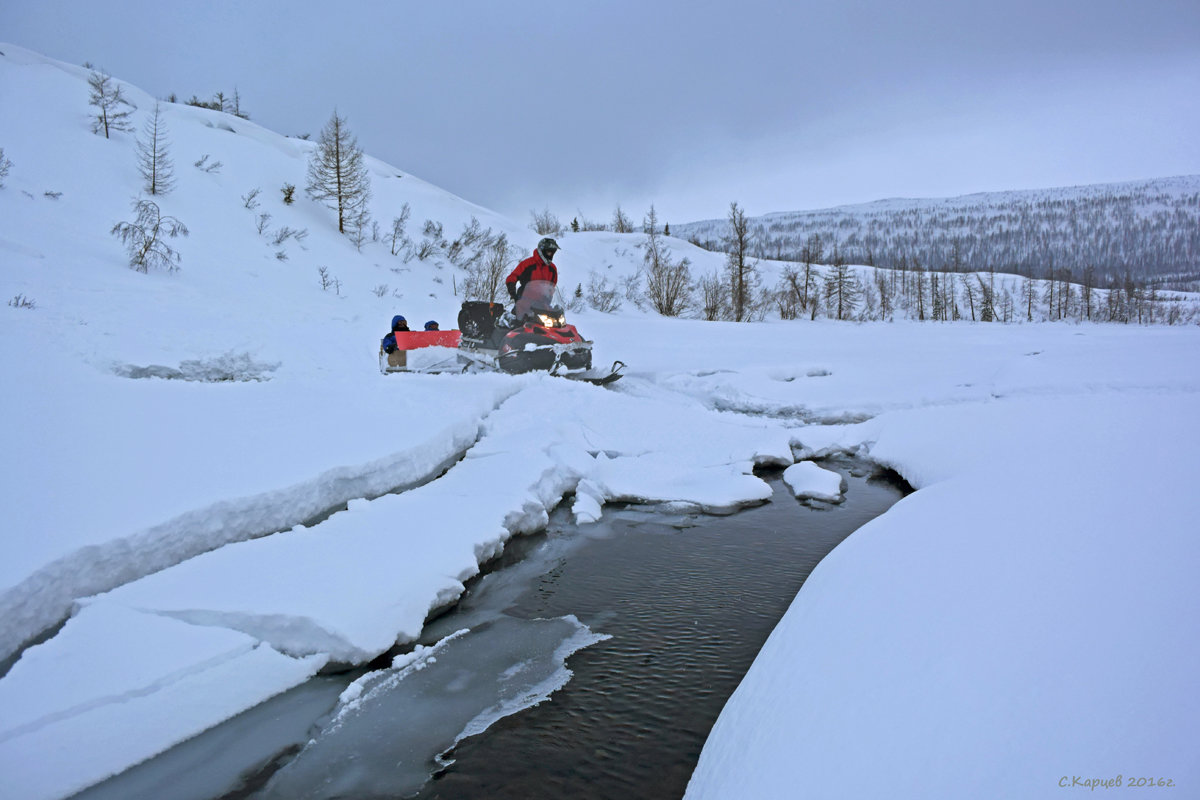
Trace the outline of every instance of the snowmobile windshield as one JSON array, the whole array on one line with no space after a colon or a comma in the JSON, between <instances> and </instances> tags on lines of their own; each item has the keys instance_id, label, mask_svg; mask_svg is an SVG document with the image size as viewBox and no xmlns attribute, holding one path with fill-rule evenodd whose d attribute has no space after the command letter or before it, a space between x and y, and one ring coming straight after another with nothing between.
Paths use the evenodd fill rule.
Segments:
<instances>
[{"instance_id":1,"label":"snowmobile windshield","mask_svg":"<svg viewBox=\"0 0 1200 800\"><path fill-rule=\"evenodd\" d=\"M555 305L556 285L550 281L540 280L529 281L521 296L522 302L527 302L531 308L550 308Z\"/></svg>"},{"instance_id":2,"label":"snowmobile windshield","mask_svg":"<svg viewBox=\"0 0 1200 800\"><path fill-rule=\"evenodd\" d=\"M531 312L548 312L552 310L557 310L556 316L561 316L561 305L558 301L555 284L549 281L539 280L533 280L526 285L514 307L513 312L517 318L522 319Z\"/></svg>"}]
</instances>

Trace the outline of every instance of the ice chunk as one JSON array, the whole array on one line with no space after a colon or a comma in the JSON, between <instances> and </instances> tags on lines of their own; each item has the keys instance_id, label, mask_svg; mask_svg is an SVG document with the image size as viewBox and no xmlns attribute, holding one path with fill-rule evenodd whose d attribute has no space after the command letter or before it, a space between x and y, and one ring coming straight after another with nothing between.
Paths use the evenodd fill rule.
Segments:
<instances>
[{"instance_id":1,"label":"ice chunk","mask_svg":"<svg viewBox=\"0 0 1200 800\"><path fill-rule=\"evenodd\" d=\"M593 483L585 480L580 483L576 491L576 497L572 509L576 522L581 524L599 521L601 516L604 499L603 491Z\"/></svg>"},{"instance_id":2,"label":"ice chunk","mask_svg":"<svg viewBox=\"0 0 1200 800\"><path fill-rule=\"evenodd\" d=\"M823 468L810 461L793 464L783 473L783 480L792 490L795 496L800 499L814 499L832 503L840 503L844 499L842 495L844 482L840 474Z\"/></svg>"}]
</instances>

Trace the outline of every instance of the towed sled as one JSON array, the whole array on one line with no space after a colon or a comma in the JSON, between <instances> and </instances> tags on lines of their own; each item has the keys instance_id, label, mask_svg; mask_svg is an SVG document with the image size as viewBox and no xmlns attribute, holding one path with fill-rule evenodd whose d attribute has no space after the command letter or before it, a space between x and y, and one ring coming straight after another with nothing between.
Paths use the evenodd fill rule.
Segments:
<instances>
[{"instance_id":1,"label":"towed sled","mask_svg":"<svg viewBox=\"0 0 1200 800\"><path fill-rule=\"evenodd\" d=\"M461 332L457 330L442 331L394 331L397 349L390 353L385 352L381 345L379 353L380 370L384 373L403 372L420 372L425 373L462 371L457 356L457 351L461 338Z\"/></svg>"}]
</instances>

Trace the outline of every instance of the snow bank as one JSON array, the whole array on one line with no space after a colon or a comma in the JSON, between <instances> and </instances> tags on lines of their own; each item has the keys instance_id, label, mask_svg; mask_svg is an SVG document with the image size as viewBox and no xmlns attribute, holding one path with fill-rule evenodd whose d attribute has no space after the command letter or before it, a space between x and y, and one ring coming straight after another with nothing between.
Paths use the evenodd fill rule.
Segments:
<instances>
[{"instance_id":1,"label":"snow bank","mask_svg":"<svg viewBox=\"0 0 1200 800\"><path fill-rule=\"evenodd\" d=\"M1200 739L1200 700L1193 687L1200 642L1194 630L1200 607L1195 577L1200 566L1200 541L1193 535L1200 502L1193 485L1200 472L1200 419L1197 393L1129 393L1066 398L1048 397L898 413L878 420L878 439L871 451L925 487L850 537L817 567L722 713L708 741L687 793L688 798L783 796L795 791L797 779L815 796L879 797L1054 796L1075 778L1163 777L1182 789L1200 780L1191 744Z\"/></svg>"},{"instance_id":2,"label":"snow bank","mask_svg":"<svg viewBox=\"0 0 1200 800\"><path fill-rule=\"evenodd\" d=\"M0 569L0 654L9 654L21 643L64 616L75 598L100 592L226 544L290 528L353 498L371 497L433 478L475 442L482 418L518 386L472 383L481 390L452 404L437 401L441 395L418 387L389 404L395 414L422 420L416 436L408 434L405 448L390 452L370 426L341 441L305 449L292 431L319 428L328 407L322 393L290 398L232 393L221 397L168 393L174 412L195 411L195 423L181 429L171 423L160 427L153 418L118 410L115 398L102 430L80 435L83 441L101 439L107 444L74 460L106 459L80 488L85 498L106 491L109 497L94 504L46 505L42 470L57 470L57 465L40 461L32 451L67 452L75 449L45 441L73 435L76 425L68 420L17 433L16 449L34 468L0 488L6 509L26 520L32 537ZM256 410L263 413L263 424L230 441L224 433L244 419L253 425ZM375 458L334 468L320 462L333 453L360 458L374 450ZM277 414L276 401L289 406L288 424L271 431L266 421ZM156 509L167 518L138 530ZM93 395L93 410L108 400L102 390ZM139 397L133 409L145 409L153 398ZM98 424L93 416L75 416L88 425ZM145 460L157 466L156 473L145 473ZM46 416L30 408L24 419ZM116 501L124 501L125 528ZM127 451L120 441L140 443ZM168 517L171 509L188 509Z\"/></svg>"}]
</instances>

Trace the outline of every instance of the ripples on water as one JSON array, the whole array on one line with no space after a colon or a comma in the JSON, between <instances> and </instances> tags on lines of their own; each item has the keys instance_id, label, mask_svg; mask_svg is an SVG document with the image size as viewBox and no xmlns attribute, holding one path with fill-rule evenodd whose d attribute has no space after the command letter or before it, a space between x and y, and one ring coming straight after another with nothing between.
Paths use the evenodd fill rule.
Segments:
<instances>
[{"instance_id":1,"label":"ripples on water","mask_svg":"<svg viewBox=\"0 0 1200 800\"><path fill-rule=\"evenodd\" d=\"M777 480L773 502L726 517L664 521L661 516L633 510L606 512L606 535L585 542L506 609L506 614L529 619L573 614L594 631L613 637L575 654L568 663L576 676L547 702L498 722L482 735L461 742L451 755L455 761L417 795L421 798L670 798L682 795L710 728L765 640L817 562L851 532L893 504L902 494L890 484L848 476L847 502L841 506L801 506Z\"/></svg>"}]
</instances>

